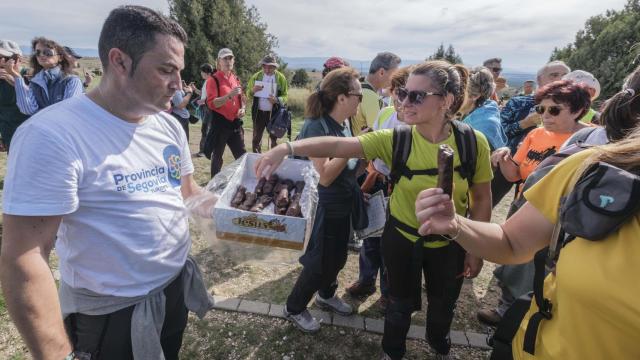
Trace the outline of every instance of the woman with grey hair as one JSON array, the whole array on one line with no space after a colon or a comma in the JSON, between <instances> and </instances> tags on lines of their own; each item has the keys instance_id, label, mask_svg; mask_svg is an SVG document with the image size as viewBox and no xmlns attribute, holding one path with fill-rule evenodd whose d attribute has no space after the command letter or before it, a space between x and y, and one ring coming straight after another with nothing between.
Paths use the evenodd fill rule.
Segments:
<instances>
[{"instance_id":1,"label":"woman with grey hair","mask_svg":"<svg viewBox=\"0 0 640 360\"><path fill-rule=\"evenodd\" d=\"M496 87L492 73L486 67L479 67L470 71L466 97L461 110L464 115L463 121L482 133L486 136L492 150L506 146L507 137L506 136L500 122L500 111L498 105L495 101L490 99Z\"/></svg>"}]
</instances>

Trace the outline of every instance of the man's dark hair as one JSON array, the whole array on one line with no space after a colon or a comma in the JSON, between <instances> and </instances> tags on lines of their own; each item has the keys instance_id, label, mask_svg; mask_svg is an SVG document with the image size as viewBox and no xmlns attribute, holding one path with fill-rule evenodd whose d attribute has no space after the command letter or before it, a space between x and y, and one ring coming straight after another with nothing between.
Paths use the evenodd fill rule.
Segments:
<instances>
[{"instance_id":1,"label":"man's dark hair","mask_svg":"<svg viewBox=\"0 0 640 360\"><path fill-rule=\"evenodd\" d=\"M112 10L106 20L101 31L98 46L100 59L104 70L108 69L108 53L113 48L118 48L132 58L132 67L130 75L134 73L137 65L144 54L155 46L155 39L157 34L174 36L185 45L188 38L186 32L178 23L156 11L143 6L127 5Z\"/></svg>"},{"instance_id":2,"label":"man's dark hair","mask_svg":"<svg viewBox=\"0 0 640 360\"><path fill-rule=\"evenodd\" d=\"M395 54L388 52L382 52L377 54L377 56L372 60L369 71L369 74L375 74L379 69L383 68L387 70L398 67L401 62L401 58Z\"/></svg>"},{"instance_id":3,"label":"man's dark hair","mask_svg":"<svg viewBox=\"0 0 640 360\"><path fill-rule=\"evenodd\" d=\"M488 65L495 63L501 64L502 60L501 58L492 58L488 59L483 62L483 66L488 67Z\"/></svg>"},{"instance_id":4,"label":"man's dark hair","mask_svg":"<svg viewBox=\"0 0 640 360\"><path fill-rule=\"evenodd\" d=\"M208 63L207 63L200 65L200 71L206 73L206 74L210 74L213 73L214 70L212 65Z\"/></svg>"}]
</instances>

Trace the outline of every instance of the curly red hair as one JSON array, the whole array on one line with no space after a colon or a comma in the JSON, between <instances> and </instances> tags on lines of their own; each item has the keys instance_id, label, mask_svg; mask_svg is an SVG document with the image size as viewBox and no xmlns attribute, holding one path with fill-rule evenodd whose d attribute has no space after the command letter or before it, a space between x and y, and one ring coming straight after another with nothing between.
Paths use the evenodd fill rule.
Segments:
<instances>
[{"instance_id":1,"label":"curly red hair","mask_svg":"<svg viewBox=\"0 0 640 360\"><path fill-rule=\"evenodd\" d=\"M536 104L540 104L545 99L550 99L556 103L568 105L571 113L575 113L580 112L580 115L576 118L577 120L583 117L588 111L591 105L591 97L585 85L576 83L570 80L559 80L546 85L538 90L535 94L535 100Z\"/></svg>"}]
</instances>

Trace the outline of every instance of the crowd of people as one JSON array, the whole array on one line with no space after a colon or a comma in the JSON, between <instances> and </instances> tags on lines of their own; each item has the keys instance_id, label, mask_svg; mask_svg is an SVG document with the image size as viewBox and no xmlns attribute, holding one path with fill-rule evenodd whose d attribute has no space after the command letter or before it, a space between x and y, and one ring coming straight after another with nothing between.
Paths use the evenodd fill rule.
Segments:
<instances>
[{"instance_id":1,"label":"crowd of people","mask_svg":"<svg viewBox=\"0 0 640 360\"><path fill-rule=\"evenodd\" d=\"M370 297L379 283L384 314L383 359L403 359L412 313L421 309L423 286L427 297L425 339L440 359L449 358L451 325L464 279L477 277L485 259L501 264L495 271L501 293L499 304L478 311L478 319L492 327L509 321L520 296L535 293L505 346L513 358L637 358L640 323L639 290L632 285L638 268L640 216L637 212L640 177L640 66L629 75L619 92L604 102L600 112L592 104L600 96L600 84L592 74L555 60L540 67L535 81L524 82L522 93L503 102L502 59L493 57L474 69L437 59L403 67L400 56L387 51L378 53L364 78L339 56L326 60L321 81L307 100L304 123L295 141L281 142L270 132L268 150L255 162L256 177L269 177L287 156L307 157L319 174L318 203L310 239L300 261L304 266L288 297L282 315L305 333L318 332L322 324L306 309L313 298L315 306L349 317L356 311L350 303L336 295L338 273L344 268L353 231L367 227L367 198L380 191L389 197L387 219L382 236L365 238L359 252L359 279L344 290L353 297ZM3 237L0 255L0 279L9 312L34 358L85 359L178 359L189 310L201 317L213 306L196 262L188 256L191 242L185 203L197 197L208 210L218 199L195 183L188 124L201 120L201 139L196 156L211 158L211 177L220 172L227 145L236 159L246 153L243 122L249 103L253 132L251 151L261 154L263 134L287 100L289 85L274 55L266 54L244 87L234 70L235 58L232 48L219 49L215 65L201 64L201 87L181 80L187 35L179 24L157 12L141 6L122 6L111 11L101 30L98 48L104 76L88 93L91 75L77 73L79 55L72 49L40 36L32 41L29 71L21 66L22 53L16 42L0 39L0 131L5 148L11 147L3 191ZM576 187L599 188L602 177L617 185L586 210L563 212ZM616 216L618 223L593 236L588 232L572 233L572 223L589 224L592 209L620 203L625 212L597 211L598 216ZM438 185L438 151L443 144L454 150L452 190L448 195ZM490 224L492 209L512 190L514 202L505 224ZM61 280L57 290L47 260L54 246L59 257ZM559 240L563 256L547 259L546 245L555 251ZM540 270L539 260L553 260L546 272Z\"/></svg>"}]
</instances>

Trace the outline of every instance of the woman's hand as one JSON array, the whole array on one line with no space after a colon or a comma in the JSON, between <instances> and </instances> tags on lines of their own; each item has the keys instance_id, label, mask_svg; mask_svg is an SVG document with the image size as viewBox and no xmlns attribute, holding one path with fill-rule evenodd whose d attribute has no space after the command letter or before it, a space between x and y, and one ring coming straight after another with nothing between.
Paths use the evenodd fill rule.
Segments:
<instances>
[{"instance_id":1,"label":"woman's hand","mask_svg":"<svg viewBox=\"0 0 640 360\"><path fill-rule=\"evenodd\" d=\"M510 156L511 156L510 148L506 147L502 147L495 150L494 151L491 155L491 161L493 168L498 167L499 163L506 161L508 161Z\"/></svg>"},{"instance_id":2,"label":"woman's hand","mask_svg":"<svg viewBox=\"0 0 640 360\"><path fill-rule=\"evenodd\" d=\"M286 144L281 144L265 153L258 159L254 165L254 170L257 178L266 177L267 181L270 176L278 167L282 162L285 157L289 154L289 150Z\"/></svg>"},{"instance_id":3,"label":"woman's hand","mask_svg":"<svg viewBox=\"0 0 640 360\"><path fill-rule=\"evenodd\" d=\"M242 89L240 86L238 86L236 87L228 93L229 98L235 97L241 93Z\"/></svg>"},{"instance_id":4,"label":"woman's hand","mask_svg":"<svg viewBox=\"0 0 640 360\"><path fill-rule=\"evenodd\" d=\"M465 257L464 264L464 269L463 274L465 278L471 279L477 277L481 270L483 266L483 259L467 253Z\"/></svg>"},{"instance_id":5,"label":"woman's hand","mask_svg":"<svg viewBox=\"0 0 640 360\"><path fill-rule=\"evenodd\" d=\"M237 113L237 118L242 119L244 117L245 113L245 108L240 108Z\"/></svg>"},{"instance_id":6,"label":"woman's hand","mask_svg":"<svg viewBox=\"0 0 640 360\"><path fill-rule=\"evenodd\" d=\"M19 64L15 59L11 59L5 62L4 67L4 68L11 76L16 77L20 77Z\"/></svg>"},{"instance_id":7,"label":"woman's hand","mask_svg":"<svg viewBox=\"0 0 640 360\"><path fill-rule=\"evenodd\" d=\"M456 218L455 209L453 202L448 195L444 194L442 189L438 188L431 188L420 192L416 200L416 215L419 225L418 233L423 236L431 234L455 235L459 229Z\"/></svg>"}]
</instances>

